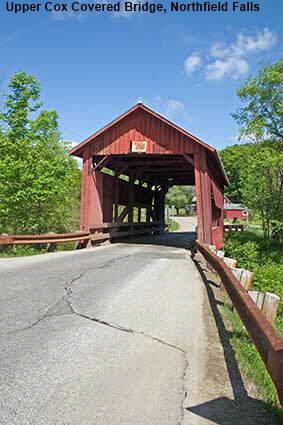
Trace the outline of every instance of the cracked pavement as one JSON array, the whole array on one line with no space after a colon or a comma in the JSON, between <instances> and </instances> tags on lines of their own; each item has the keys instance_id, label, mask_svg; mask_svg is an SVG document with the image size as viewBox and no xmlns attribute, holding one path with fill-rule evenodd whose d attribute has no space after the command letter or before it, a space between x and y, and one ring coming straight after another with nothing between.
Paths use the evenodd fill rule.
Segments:
<instances>
[{"instance_id":1,"label":"cracked pavement","mask_svg":"<svg viewBox=\"0 0 283 425\"><path fill-rule=\"evenodd\" d=\"M204 316L210 313L203 308L206 292L202 280L187 250L194 235L190 233L160 235L150 239L142 238L124 243L77 251L21 258L0 259L0 359L1 377L0 400L0 425L182 425L219 423L203 420L200 415L188 411L187 406L192 403L205 383L207 339ZM214 344L221 355L221 345L218 339ZM225 387L225 396L230 392Z\"/></svg>"}]
</instances>

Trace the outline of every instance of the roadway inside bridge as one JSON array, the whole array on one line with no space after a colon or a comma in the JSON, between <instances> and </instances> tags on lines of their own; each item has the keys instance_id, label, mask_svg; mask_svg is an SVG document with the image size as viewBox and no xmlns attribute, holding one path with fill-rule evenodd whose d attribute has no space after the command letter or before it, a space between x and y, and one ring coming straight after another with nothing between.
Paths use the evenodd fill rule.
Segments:
<instances>
[{"instance_id":1,"label":"roadway inside bridge","mask_svg":"<svg viewBox=\"0 0 283 425\"><path fill-rule=\"evenodd\" d=\"M0 424L5 425L133 425L222 424L254 424L259 422L240 422L233 399L233 392L219 337L203 281L191 258L189 248L195 236L194 232L181 232L98 247L75 252L55 253L38 256L0 260L1 316L0 362L1 366L1 403Z\"/></svg>"}]
</instances>

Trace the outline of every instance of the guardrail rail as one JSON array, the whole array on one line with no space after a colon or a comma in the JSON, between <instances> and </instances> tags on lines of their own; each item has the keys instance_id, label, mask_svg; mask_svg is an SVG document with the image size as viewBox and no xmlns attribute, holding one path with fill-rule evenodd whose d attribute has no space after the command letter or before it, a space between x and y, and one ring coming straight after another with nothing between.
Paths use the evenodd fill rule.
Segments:
<instances>
[{"instance_id":1,"label":"guardrail rail","mask_svg":"<svg viewBox=\"0 0 283 425\"><path fill-rule=\"evenodd\" d=\"M72 233L61 234L51 233L35 235L8 235L0 234L0 245L11 245L44 244L59 243L77 241L82 241L89 240L90 236L89 232L76 232Z\"/></svg>"},{"instance_id":2,"label":"guardrail rail","mask_svg":"<svg viewBox=\"0 0 283 425\"><path fill-rule=\"evenodd\" d=\"M210 248L198 240L194 243L196 247L208 263L218 274L224 286L246 329L254 343L267 369L276 388L281 406L283 407L283 339L266 318L245 289L238 280L225 262L209 249Z\"/></svg>"},{"instance_id":3,"label":"guardrail rail","mask_svg":"<svg viewBox=\"0 0 283 425\"><path fill-rule=\"evenodd\" d=\"M88 241L97 242L116 239L131 236L146 234L155 234L164 231L168 226L162 221L155 221L153 222L135 222L107 223L94 224L91 228L89 232L83 231L79 231L71 233L61 234L52 233L33 235L12 235L0 234L0 245L18 245L53 244L76 241L80 241L83 247Z\"/></svg>"}]
</instances>

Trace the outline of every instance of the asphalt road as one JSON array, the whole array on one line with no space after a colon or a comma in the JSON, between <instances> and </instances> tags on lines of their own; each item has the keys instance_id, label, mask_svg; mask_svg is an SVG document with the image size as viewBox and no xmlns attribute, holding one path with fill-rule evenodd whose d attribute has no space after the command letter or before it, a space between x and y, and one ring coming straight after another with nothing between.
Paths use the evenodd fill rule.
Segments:
<instances>
[{"instance_id":1,"label":"asphalt road","mask_svg":"<svg viewBox=\"0 0 283 425\"><path fill-rule=\"evenodd\" d=\"M55 253L23 258L0 259L0 425L200 425L205 424L238 425L263 424L264 413L256 401L248 396L231 351L227 350L219 333L219 317L215 316L217 301L209 301L204 283L190 256L189 246L194 235L190 233L175 233L94 248L73 252Z\"/></svg>"},{"instance_id":2,"label":"asphalt road","mask_svg":"<svg viewBox=\"0 0 283 425\"><path fill-rule=\"evenodd\" d=\"M74 252L56 253L32 257L0 259L0 317L1 337L0 342L1 374L0 425L64 425L92 424L139 425L171 425L180 423L183 413L182 406L186 391L184 378L187 367L187 350L192 351L198 337L197 323L200 318L202 297L201 286L196 284L199 276L185 248L189 246L192 235L168 234L154 238L152 246L136 243L118 244ZM137 242L149 242L148 238Z\"/></svg>"}]
</instances>

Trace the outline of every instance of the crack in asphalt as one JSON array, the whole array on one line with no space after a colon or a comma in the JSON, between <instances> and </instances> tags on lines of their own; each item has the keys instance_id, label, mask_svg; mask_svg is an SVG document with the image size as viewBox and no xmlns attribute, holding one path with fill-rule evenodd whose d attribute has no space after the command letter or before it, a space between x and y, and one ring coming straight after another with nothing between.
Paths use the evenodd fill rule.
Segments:
<instances>
[{"instance_id":1,"label":"crack in asphalt","mask_svg":"<svg viewBox=\"0 0 283 425\"><path fill-rule=\"evenodd\" d=\"M122 332L130 333L143 336L150 339L174 349L180 351L181 353L185 353L185 351L181 348L173 344L167 342L157 337L155 337L146 333L142 331L139 331L129 327L125 327L120 325L105 321L98 318L92 317L86 315L76 311L71 304L70 304L74 314L79 316L85 319L113 328Z\"/></svg>"},{"instance_id":2,"label":"crack in asphalt","mask_svg":"<svg viewBox=\"0 0 283 425\"><path fill-rule=\"evenodd\" d=\"M70 279L64 286L65 293L55 304L51 305L39 319L28 326L11 332L14 333L31 329L40 323L49 319L54 316L75 315L85 319L119 331L142 336L163 345L178 351L182 354L184 364L183 373L181 377L182 383L182 388L183 396L181 404L180 413L181 418L177 425L181 425L183 421L185 409L184 408L184 403L187 395L187 391L185 383L186 382L185 378L189 363L187 359L185 350L178 346L165 341L160 338L150 335L142 331L139 331L129 327L126 327L97 318L86 315L75 310L72 304L71 299L73 292L73 287L74 283L80 280L85 274L94 269L101 269L113 264L117 261L122 259L120 258L116 259L112 259L99 266L92 266L86 269L76 276ZM122 258L129 258L132 255L127 255Z\"/></svg>"},{"instance_id":3,"label":"crack in asphalt","mask_svg":"<svg viewBox=\"0 0 283 425\"><path fill-rule=\"evenodd\" d=\"M93 317L88 316L77 311L73 307L69 299L70 306L74 314L85 319L114 329L119 331L133 334L142 336L156 342L160 344L181 352L184 364L182 377L181 375L183 397L181 402L180 413L180 420L177 425L181 425L183 423L185 411L184 403L187 396L186 379L186 375L189 364L186 354L185 350L178 346L174 344L169 343L157 337L148 334L142 331L135 330L135 329L126 327L112 323Z\"/></svg>"},{"instance_id":4,"label":"crack in asphalt","mask_svg":"<svg viewBox=\"0 0 283 425\"><path fill-rule=\"evenodd\" d=\"M117 261L131 256L130 254L125 256L113 259L107 261L103 264L99 265L94 265L85 269L78 275L70 279L64 286L65 294L54 304L48 307L44 313L36 321L25 327L9 332L7 334L13 334L30 329L37 325L41 322L46 320L54 316L60 316L74 314L69 304L69 298L73 293L73 283L79 280L88 272L94 269L101 269L113 264Z\"/></svg>"}]
</instances>

